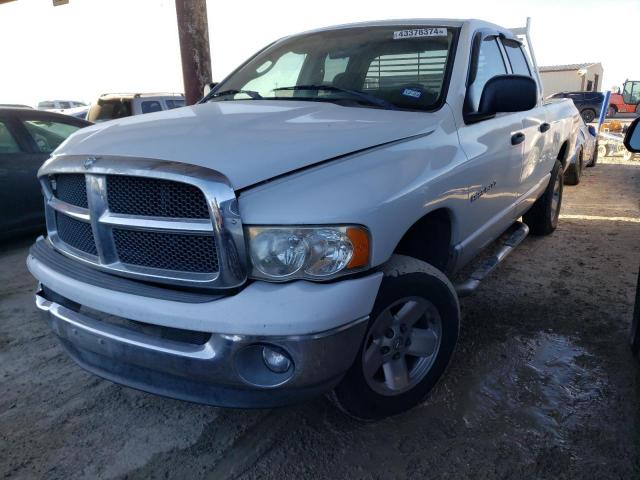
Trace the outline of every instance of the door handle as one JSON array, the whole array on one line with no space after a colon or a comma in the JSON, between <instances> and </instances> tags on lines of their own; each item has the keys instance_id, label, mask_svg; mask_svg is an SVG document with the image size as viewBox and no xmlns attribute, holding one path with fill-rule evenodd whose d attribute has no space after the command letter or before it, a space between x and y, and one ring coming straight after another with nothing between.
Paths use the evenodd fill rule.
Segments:
<instances>
[{"instance_id":1,"label":"door handle","mask_svg":"<svg viewBox=\"0 0 640 480\"><path fill-rule=\"evenodd\" d=\"M525 140L525 134L521 132L515 133L517 134L512 135L511 140L512 145L517 145L521 143Z\"/></svg>"},{"instance_id":2,"label":"door handle","mask_svg":"<svg viewBox=\"0 0 640 480\"><path fill-rule=\"evenodd\" d=\"M542 123L539 128L540 132L544 133L544 132L548 131L551 127L549 123Z\"/></svg>"}]
</instances>

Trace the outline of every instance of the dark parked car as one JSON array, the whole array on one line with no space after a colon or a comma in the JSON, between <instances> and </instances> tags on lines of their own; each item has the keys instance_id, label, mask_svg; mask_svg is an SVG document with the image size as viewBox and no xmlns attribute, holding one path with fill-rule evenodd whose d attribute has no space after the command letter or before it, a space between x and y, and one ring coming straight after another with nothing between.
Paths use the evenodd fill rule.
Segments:
<instances>
[{"instance_id":1,"label":"dark parked car","mask_svg":"<svg viewBox=\"0 0 640 480\"><path fill-rule=\"evenodd\" d=\"M604 94L601 92L561 92L551 96L551 98L568 98L572 100L586 123L592 122L599 117L604 99Z\"/></svg>"},{"instance_id":2,"label":"dark parked car","mask_svg":"<svg viewBox=\"0 0 640 480\"><path fill-rule=\"evenodd\" d=\"M70 135L77 130L92 123L65 115L25 108L0 108L0 237L3 238L42 227L44 223L44 212L39 182L36 177L37 170L50 155L52 151Z\"/></svg>"}]
</instances>

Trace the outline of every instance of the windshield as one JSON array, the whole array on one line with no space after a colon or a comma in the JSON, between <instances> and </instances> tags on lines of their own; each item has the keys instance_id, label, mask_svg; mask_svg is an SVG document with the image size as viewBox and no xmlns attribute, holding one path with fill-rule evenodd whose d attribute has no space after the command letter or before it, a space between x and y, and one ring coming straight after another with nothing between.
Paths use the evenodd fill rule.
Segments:
<instances>
[{"instance_id":1,"label":"windshield","mask_svg":"<svg viewBox=\"0 0 640 480\"><path fill-rule=\"evenodd\" d=\"M454 36L457 29L434 26L393 26L389 27L357 27L318 32L289 38L276 42L253 58L219 85L206 97L205 101L261 100L267 99L332 102L348 106L394 109L431 110L439 105L446 84Z\"/></svg>"}]
</instances>

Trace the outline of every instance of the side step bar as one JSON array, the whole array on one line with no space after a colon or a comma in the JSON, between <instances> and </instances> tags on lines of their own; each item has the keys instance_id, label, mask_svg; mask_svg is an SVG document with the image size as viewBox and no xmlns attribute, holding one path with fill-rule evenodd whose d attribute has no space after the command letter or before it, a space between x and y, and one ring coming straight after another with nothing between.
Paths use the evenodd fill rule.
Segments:
<instances>
[{"instance_id":1,"label":"side step bar","mask_svg":"<svg viewBox=\"0 0 640 480\"><path fill-rule=\"evenodd\" d=\"M509 236L500 248L495 254L483 261L481 265L475 270L467 280L455 286L456 291L459 297L465 297L471 295L478 287L483 280L526 238L529 232L529 227L525 224L521 222L515 222L509 230Z\"/></svg>"}]
</instances>

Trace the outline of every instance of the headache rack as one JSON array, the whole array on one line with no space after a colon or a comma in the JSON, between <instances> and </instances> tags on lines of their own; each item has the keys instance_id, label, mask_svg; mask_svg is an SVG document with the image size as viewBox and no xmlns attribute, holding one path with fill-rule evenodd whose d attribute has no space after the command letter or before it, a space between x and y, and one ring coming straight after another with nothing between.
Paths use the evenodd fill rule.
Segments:
<instances>
[{"instance_id":1,"label":"headache rack","mask_svg":"<svg viewBox=\"0 0 640 480\"><path fill-rule=\"evenodd\" d=\"M524 39L523 45L528 52L531 61L535 71L536 79L538 83L538 87L540 95L543 96L543 86L538 67L534 51L532 45L530 31L531 21L531 17L527 17L525 27L510 28L510 30L515 36L519 37L521 41Z\"/></svg>"}]
</instances>

